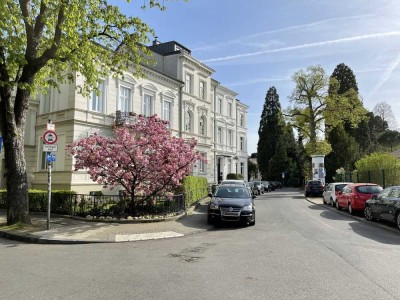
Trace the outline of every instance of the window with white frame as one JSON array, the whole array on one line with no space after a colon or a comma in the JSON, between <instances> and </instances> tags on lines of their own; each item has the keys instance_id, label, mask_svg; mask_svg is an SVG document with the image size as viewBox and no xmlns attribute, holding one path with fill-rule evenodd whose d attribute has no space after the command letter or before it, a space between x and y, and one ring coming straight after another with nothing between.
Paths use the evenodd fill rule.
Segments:
<instances>
[{"instance_id":1,"label":"window with white frame","mask_svg":"<svg viewBox=\"0 0 400 300\"><path fill-rule=\"evenodd\" d=\"M218 98L217 103L217 112L221 114L222 114L222 110L223 102L222 98Z\"/></svg>"},{"instance_id":2,"label":"window with white frame","mask_svg":"<svg viewBox=\"0 0 400 300\"><path fill-rule=\"evenodd\" d=\"M206 135L206 121L205 116L201 116L199 120L199 134L202 135Z\"/></svg>"},{"instance_id":3,"label":"window with white frame","mask_svg":"<svg viewBox=\"0 0 400 300\"><path fill-rule=\"evenodd\" d=\"M222 129L223 128L219 127L217 129L217 143L221 144L222 142Z\"/></svg>"},{"instance_id":4,"label":"window with white frame","mask_svg":"<svg viewBox=\"0 0 400 300\"><path fill-rule=\"evenodd\" d=\"M191 74L186 74L185 77L185 92L190 93L192 93L192 85L193 81L192 78L193 78Z\"/></svg>"},{"instance_id":5,"label":"window with white frame","mask_svg":"<svg viewBox=\"0 0 400 300\"><path fill-rule=\"evenodd\" d=\"M242 152L244 149L244 137L240 137L240 143L239 148Z\"/></svg>"},{"instance_id":6,"label":"window with white frame","mask_svg":"<svg viewBox=\"0 0 400 300\"><path fill-rule=\"evenodd\" d=\"M205 161L199 161L199 173L206 173L206 165ZM201 153L201 154L205 160L207 158L206 155L206 153Z\"/></svg>"},{"instance_id":7,"label":"window with white frame","mask_svg":"<svg viewBox=\"0 0 400 300\"><path fill-rule=\"evenodd\" d=\"M228 102L228 110L227 108L228 112L227 112L229 117L232 117L232 103L230 102Z\"/></svg>"},{"instance_id":8,"label":"window with white frame","mask_svg":"<svg viewBox=\"0 0 400 300\"><path fill-rule=\"evenodd\" d=\"M154 114L153 111L153 106L154 98L152 95L148 94L144 94L143 99L143 115L147 117L148 117Z\"/></svg>"},{"instance_id":9,"label":"window with white frame","mask_svg":"<svg viewBox=\"0 0 400 300\"><path fill-rule=\"evenodd\" d=\"M243 176L244 172L244 164L242 161L240 164L240 174L242 174Z\"/></svg>"},{"instance_id":10,"label":"window with white frame","mask_svg":"<svg viewBox=\"0 0 400 300\"><path fill-rule=\"evenodd\" d=\"M119 110L122 112L129 112L130 110L131 91L131 89L127 87L121 85L119 89L118 109Z\"/></svg>"},{"instance_id":11,"label":"window with white frame","mask_svg":"<svg viewBox=\"0 0 400 300\"><path fill-rule=\"evenodd\" d=\"M164 100L163 103L163 118L164 120L169 122L169 126L168 124L169 127L171 122L172 104L172 101L168 100Z\"/></svg>"},{"instance_id":12,"label":"window with white frame","mask_svg":"<svg viewBox=\"0 0 400 300\"><path fill-rule=\"evenodd\" d=\"M240 119L239 123L242 128L244 125L244 115L242 114L240 114Z\"/></svg>"},{"instance_id":13,"label":"window with white frame","mask_svg":"<svg viewBox=\"0 0 400 300\"><path fill-rule=\"evenodd\" d=\"M104 112L105 94L105 81L103 80L99 82L97 87L98 89L98 91L93 91L91 96L90 105L90 110L98 112Z\"/></svg>"},{"instance_id":14,"label":"window with white frame","mask_svg":"<svg viewBox=\"0 0 400 300\"><path fill-rule=\"evenodd\" d=\"M200 81L199 84L199 95L200 99L203 99L204 101L205 97L205 83L204 81Z\"/></svg>"},{"instance_id":15,"label":"window with white frame","mask_svg":"<svg viewBox=\"0 0 400 300\"><path fill-rule=\"evenodd\" d=\"M227 133L227 142L228 146L232 146L233 144L233 134L232 130L228 130Z\"/></svg>"},{"instance_id":16,"label":"window with white frame","mask_svg":"<svg viewBox=\"0 0 400 300\"><path fill-rule=\"evenodd\" d=\"M187 112L186 110L185 117L185 131L192 132L193 130L193 114L189 109Z\"/></svg>"},{"instance_id":17,"label":"window with white frame","mask_svg":"<svg viewBox=\"0 0 400 300\"><path fill-rule=\"evenodd\" d=\"M46 94L43 94L41 100L42 98L42 113L48 113L50 112L51 104L51 91L52 90L48 89Z\"/></svg>"}]
</instances>

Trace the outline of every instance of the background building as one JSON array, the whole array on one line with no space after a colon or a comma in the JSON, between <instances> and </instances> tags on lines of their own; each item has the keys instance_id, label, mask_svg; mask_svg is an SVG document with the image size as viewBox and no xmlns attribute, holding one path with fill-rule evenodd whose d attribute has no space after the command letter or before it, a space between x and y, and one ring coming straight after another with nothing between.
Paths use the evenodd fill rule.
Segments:
<instances>
[{"instance_id":1,"label":"background building","mask_svg":"<svg viewBox=\"0 0 400 300\"><path fill-rule=\"evenodd\" d=\"M170 129L174 135L187 139L194 138L198 141L197 150L205 156L209 163L198 163L192 170L192 175L206 177L211 184L225 178L228 173L241 173L247 181L247 114L248 106L238 101L236 93L224 87L212 77L214 70L192 57L189 49L174 41L165 43L154 42L149 48L154 54L155 66L143 66L146 78L134 78L129 71L124 74L124 78L102 78L99 82L99 94L94 93L88 98L77 93L76 88L85 80L77 73L73 83L61 84L59 89L50 89L47 94L39 96L31 101L26 127L25 150L29 187L37 189L47 190L48 175L46 157L43 147L42 138L49 120L55 125L58 149L52 171L52 189L69 189L82 193L101 190L105 193L110 192L92 181L85 171L74 171L72 157L66 156L65 145L98 131L101 135L110 136L114 124L122 124L129 121L133 114L142 114L147 116L155 114L170 122ZM4 156L1 156L0 172L1 170L0 187L5 188L5 177L7 172L4 167Z\"/></svg>"}]
</instances>

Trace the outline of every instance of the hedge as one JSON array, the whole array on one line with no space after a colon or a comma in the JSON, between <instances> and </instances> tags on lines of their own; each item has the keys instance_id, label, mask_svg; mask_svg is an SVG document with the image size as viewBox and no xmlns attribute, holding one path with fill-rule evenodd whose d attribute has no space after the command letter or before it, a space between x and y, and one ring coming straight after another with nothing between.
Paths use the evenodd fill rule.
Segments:
<instances>
[{"instance_id":1,"label":"hedge","mask_svg":"<svg viewBox=\"0 0 400 300\"><path fill-rule=\"evenodd\" d=\"M194 203L208 196L208 184L207 179L203 177L187 176L186 176L183 181L183 188L186 195L186 205L189 206Z\"/></svg>"}]
</instances>

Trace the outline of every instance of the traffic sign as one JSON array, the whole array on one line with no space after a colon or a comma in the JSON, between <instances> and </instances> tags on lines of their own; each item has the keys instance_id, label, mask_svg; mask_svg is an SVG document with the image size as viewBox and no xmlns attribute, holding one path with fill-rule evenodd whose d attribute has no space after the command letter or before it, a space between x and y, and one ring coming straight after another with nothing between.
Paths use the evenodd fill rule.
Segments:
<instances>
[{"instance_id":1,"label":"traffic sign","mask_svg":"<svg viewBox=\"0 0 400 300\"><path fill-rule=\"evenodd\" d=\"M53 154L48 154L47 157L47 162L54 162L56 159L55 155Z\"/></svg>"},{"instance_id":2,"label":"traffic sign","mask_svg":"<svg viewBox=\"0 0 400 300\"><path fill-rule=\"evenodd\" d=\"M57 152L58 150L58 145L52 144L43 144L43 152Z\"/></svg>"},{"instance_id":3,"label":"traffic sign","mask_svg":"<svg viewBox=\"0 0 400 300\"><path fill-rule=\"evenodd\" d=\"M47 128L45 129L55 131L55 124L51 123L47 123L46 126Z\"/></svg>"},{"instance_id":4,"label":"traffic sign","mask_svg":"<svg viewBox=\"0 0 400 300\"><path fill-rule=\"evenodd\" d=\"M57 140L57 134L54 132L56 131L48 130L44 133L43 138L43 142L47 144L55 144Z\"/></svg>"}]
</instances>

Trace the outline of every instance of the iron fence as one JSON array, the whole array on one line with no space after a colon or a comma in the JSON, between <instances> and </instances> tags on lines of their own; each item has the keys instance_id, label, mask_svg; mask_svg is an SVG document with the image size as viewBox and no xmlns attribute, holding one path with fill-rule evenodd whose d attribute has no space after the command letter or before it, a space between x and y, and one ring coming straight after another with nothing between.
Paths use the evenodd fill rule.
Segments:
<instances>
[{"instance_id":1,"label":"iron fence","mask_svg":"<svg viewBox=\"0 0 400 300\"><path fill-rule=\"evenodd\" d=\"M386 169L380 170L366 171L358 172L360 171L347 172L343 174L336 174L335 179L337 182L341 181L345 182L364 183L375 183L380 185L384 188L389 186L400 185L400 168L394 168L392 169Z\"/></svg>"},{"instance_id":2,"label":"iron fence","mask_svg":"<svg viewBox=\"0 0 400 300\"><path fill-rule=\"evenodd\" d=\"M136 196L133 204L129 196L119 195L98 195L76 194L60 194L52 193L51 212L54 213L75 216L80 216L85 217L89 215L96 218L99 217L125 218L132 216L164 216L186 210L186 194L147 197L143 196ZM30 211L35 212L47 212L48 192L40 193L30 194ZM0 193L0 208L6 208L6 193Z\"/></svg>"}]
</instances>

